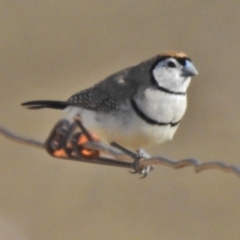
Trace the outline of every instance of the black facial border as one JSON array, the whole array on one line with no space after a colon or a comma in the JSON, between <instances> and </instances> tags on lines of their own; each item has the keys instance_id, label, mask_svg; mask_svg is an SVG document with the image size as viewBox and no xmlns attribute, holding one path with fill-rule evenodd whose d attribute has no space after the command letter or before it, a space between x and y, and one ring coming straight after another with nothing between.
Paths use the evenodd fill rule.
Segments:
<instances>
[{"instance_id":1,"label":"black facial border","mask_svg":"<svg viewBox=\"0 0 240 240\"><path fill-rule=\"evenodd\" d=\"M157 64L162 61L168 58L172 58L176 59L183 67L185 65L187 60L191 62L191 59L187 57L176 57L166 56L162 56L157 58L150 69L150 71L151 81L153 85L157 86L157 88L161 91L165 92L166 93L178 95L186 95L186 93L184 92L175 92L160 86L158 84L153 74L153 71Z\"/></svg>"}]
</instances>

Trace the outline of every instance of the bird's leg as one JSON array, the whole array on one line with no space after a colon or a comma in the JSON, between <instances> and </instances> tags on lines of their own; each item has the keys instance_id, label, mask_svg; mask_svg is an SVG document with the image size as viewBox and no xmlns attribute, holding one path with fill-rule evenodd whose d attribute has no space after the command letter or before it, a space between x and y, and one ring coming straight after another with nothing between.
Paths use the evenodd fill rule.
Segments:
<instances>
[{"instance_id":1,"label":"bird's leg","mask_svg":"<svg viewBox=\"0 0 240 240\"><path fill-rule=\"evenodd\" d=\"M151 157L147 152L142 149L137 150L137 154L125 148L114 142L113 141L110 145L120 150L134 159L133 163L133 167L134 171L130 171L130 173L136 174L134 173L140 173L142 176L142 178L145 178L148 174L150 171L154 169L152 165L148 165L147 167L141 167L141 161L142 161Z\"/></svg>"},{"instance_id":2,"label":"bird's leg","mask_svg":"<svg viewBox=\"0 0 240 240\"><path fill-rule=\"evenodd\" d=\"M110 145L126 154L133 158L137 157L136 156L136 153L131 151L120 145L115 142L111 142Z\"/></svg>"},{"instance_id":3,"label":"bird's leg","mask_svg":"<svg viewBox=\"0 0 240 240\"><path fill-rule=\"evenodd\" d=\"M155 168L151 165L149 165L145 167L141 167L141 161L142 161L151 157L146 151L142 149L138 149L137 152L136 156L133 163L134 172L130 172L134 174L135 173L139 173L143 176L141 177L144 178L148 175L150 171L154 169Z\"/></svg>"}]
</instances>

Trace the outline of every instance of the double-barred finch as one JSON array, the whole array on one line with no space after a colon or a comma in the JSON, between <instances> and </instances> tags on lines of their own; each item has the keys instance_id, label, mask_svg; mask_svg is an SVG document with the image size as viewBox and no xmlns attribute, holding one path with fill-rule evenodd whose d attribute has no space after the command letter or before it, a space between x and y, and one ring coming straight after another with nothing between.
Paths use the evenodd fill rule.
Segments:
<instances>
[{"instance_id":1,"label":"double-barred finch","mask_svg":"<svg viewBox=\"0 0 240 240\"><path fill-rule=\"evenodd\" d=\"M114 141L130 148L137 148L157 145L172 139L185 113L187 105L187 97L186 92L192 77L199 74L188 56L181 52L167 52L158 55L137 65L127 68L112 75L90 88L79 92L75 94L66 101L59 101L43 100L26 102L22 104L30 109L40 109L45 108L64 109L70 118L79 115L85 127L92 132L97 134L101 138L105 139L110 142Z\"/></svg>"}]
</instances>

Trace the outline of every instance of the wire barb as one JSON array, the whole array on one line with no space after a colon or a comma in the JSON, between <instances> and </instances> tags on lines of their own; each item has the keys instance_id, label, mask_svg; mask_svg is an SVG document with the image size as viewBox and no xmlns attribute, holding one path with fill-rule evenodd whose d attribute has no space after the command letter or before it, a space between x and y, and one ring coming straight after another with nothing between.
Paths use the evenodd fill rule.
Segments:
<instances>
[{"instance_id":1,"label":"wire barb","mask_svg":"<svg viewBox=\"0 0 240 240\"><path fill-rule=\"evenodd\" d=\"M203 163L199 160L194 158L190 158L177 161L161 156L151 157L143 150L138 150L137 153L132 152L116 143L111 143L111 145L106 145L100 142L91 141L92 137L87 130L78 119L71 124L67 120L63 119L56 124L44 143L37 140L21 136L2 126L0 126L0 135L2 135L10 140L23 144L39 148L44 149L53 157L58 158L79 161L97 164L133 169L132 173L138 173L143 176L140 178L145 178L153 168L153 165L160 164L175 169L183 168L189 166L193 166L196 173L202 172L203 170L218 169L227 172L233 173L240 177L240 166L231 165L219 160L206 162ZM82 132L75 132L76 127L79 127L87 136L88 142L84 143L84 147L89 150L98 151L101 155L94 155L94 158L87 158L80 153L79 150L78 139ZM52 154L56 151L64 150L62 154L56 155ZM64 145L64 149L57 149Z\"/></svg>"}]
</instances>

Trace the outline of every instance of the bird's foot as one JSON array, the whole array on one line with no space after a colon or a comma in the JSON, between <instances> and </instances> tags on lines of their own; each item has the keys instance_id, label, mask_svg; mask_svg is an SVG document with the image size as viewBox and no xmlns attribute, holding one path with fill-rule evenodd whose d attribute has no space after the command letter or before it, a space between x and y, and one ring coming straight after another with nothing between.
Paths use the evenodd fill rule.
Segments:
<instances>
[{"instance_id":1,"label":"bird's foot","mask_svg":"<svg viewBox=\"0 0 240 240\"><path fill-rule=\"evenodd\" d=\"M138 149L134 159L133 166L134 171L129 172L133 174L139 173L143 176L140 178L145 178L150 172L150 171L154 169L155 168L151 165L147 165L149 166L143 167L141 166L141 162L151 157L146 151L142 149Z\"/></svg>"},{"instance_id":2,"label":"bird's foot","mask_svg":"<svg viewBox=\"0 0 240 240\"><path fill-rule=\"evenodd\" d=\"M151 165L145 166L147 167L142 167L141 164L142 161L151 157L145 150L141 149L137 150L137 153L135 153L125 148L114 142L112 142L111 145L112 146L120 150L131 157L134 161L133 162L133 167L134 171L130 171L130 173L134 174L138 173L142 175L143 176L140 178L145 178L149 173L150 171L154 169L155 168Z\"/></svg>"}]
</instances>

